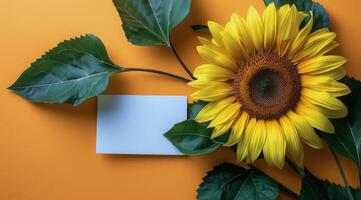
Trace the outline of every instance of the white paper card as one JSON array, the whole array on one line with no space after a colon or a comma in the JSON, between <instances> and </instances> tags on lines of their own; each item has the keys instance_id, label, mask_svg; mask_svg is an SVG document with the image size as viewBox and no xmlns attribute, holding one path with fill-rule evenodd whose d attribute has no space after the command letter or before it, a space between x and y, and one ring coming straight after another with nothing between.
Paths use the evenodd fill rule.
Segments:
<instances>
[{"instance_id":1,"label":"white paper card","mask_svg":"<svg viewBox=\"0 0 361 200\"><path fill-rule=\"evenodd\" d=\"M187 119L187 96L152 96L130 95L100 95L98 99L97 129L96 148L96 153L107 154L143 154L166 155L183 155L162 135L176 124Z\"/></svg>"}]
</instances>

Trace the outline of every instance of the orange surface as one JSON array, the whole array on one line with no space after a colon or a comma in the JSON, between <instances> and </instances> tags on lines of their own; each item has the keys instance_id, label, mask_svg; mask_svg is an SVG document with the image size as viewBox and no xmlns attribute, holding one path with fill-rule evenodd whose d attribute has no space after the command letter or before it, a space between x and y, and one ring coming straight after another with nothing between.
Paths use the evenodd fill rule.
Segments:
<instances>
[{"instance_id":1,"label":"orange surface","mask_svg":"<svg viewBox=\"0 0 361 200\"><path fill-rule=\"evenodd\" d=\"M31 103L5 89L38 57L64 39L86 33L94 33L103 40L113 61L119 65L131 67L151 67L185 75L177 62L168 49L163 47L140 47L129 44L124 36L118 16L110 0L0 0L0 53L1 57L0 90L0 200L63 199L72 200L87 199L133 199L182 200L195 199L197 187L204 175L215 165L223 161L234 161L234 154L229 149L221 149L209 155L189 157L155 156L95 155L96 116L96 98L91 99L79 107L73 107L69 105L48 105ZM225 23L234 11L244 15L249 5L253 4L260 10L264 8L262 0L194 0L190 16L172 33L174 44L187 64L193 68L202 62L195 50L197 33L193 32L188 26L192 24L205 24L207 20L214 20ZM336 0L321 0L329 12L334 29L339 34L338 40L342 45L337 52L349 58L346 68L351 75L361 78L361 45L360 41L361 29L361 4L359 0L340 1ZM143 73L116 74L112 79L107 93L116 94L142 94L189 95L193 90L179 81ZM306 166L316 175L321 178L326 178L333 182L342 183L341 179L330 153L326 148L320 151L306 148ZM287 167L283 171L269 168L261 161L257 161L257 166L293 190L298 191L300 186L299 177ZM351 186L358 186L357 169L348 158L341 159Z\"/></svg>"}]
</instances>

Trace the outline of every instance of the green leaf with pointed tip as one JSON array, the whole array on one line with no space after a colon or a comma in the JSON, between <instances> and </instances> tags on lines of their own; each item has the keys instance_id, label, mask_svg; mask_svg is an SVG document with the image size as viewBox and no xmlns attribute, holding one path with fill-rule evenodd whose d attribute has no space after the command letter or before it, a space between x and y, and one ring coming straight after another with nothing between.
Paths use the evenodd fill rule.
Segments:
<instances>
[{"instance_id":1,"label":"green leaf with pointed tip","mask_svg":"<svg viewBox=\"0 0 361 200\"><path fill-rule=\"evenodd\" d=\"M122 21L122 25L128 41L136 45L143 45L148 46L157 45L170 46L170 40L169 35L173 28L177 25L188 15L190 8L191 0L112 0L117 10Z\"/></svg>"},{"instance_id":2,"label":"green leaf with pointed tip","mask_svg":"<svg viewBox=\"0 0 361 200\"><path fill-rule=\"evenodd\" d=\"M207 25L191 25L191 28L196 31L210 32L210 31Z\"/></svg>"},{"instance_id":3,"label":"green leaf with pointed tip","mask_svg":"<svg viewBox=\"0 0 361 200\"><path fill-rule=\"evenodd\" d=\"M345 187L342 187L324 180L320 180L314 176L307 170L305 170L305 175L302 180L302 184L300 197L299 200L334 200L349 199L347 192ZM355 189L351 188L351 192L355 200L357 199L361 199L361 190L359 189Z\"/></svg>"},{"instance_id":4,"label":"green leaf with pointed tip","mask_svg":"<svg viewBox=\"0 0 361 200\"><path fill-rule=\"evenodd\" d=\"M338 153L347 157L348 157L354 161L358 167L360 175L361 173L361 82L349 77L345 77L342 81L351 89L351 93L343 98L342 99L348 109L348 115L344 118L331 120L335 128L335 134L323 134L323 136L326 140L329 146L333 149Z\"/></svg>"},{"instance_id":5,"label":"green leaf with pointed tip","mask_svg":"<svg viewBox=\"0 0 361 200\"><path fill-rule=\"evenodd\" d=\"M300 11L304 11L306 12L311 11L313 12L314 24L313 22L312 32L319 29L324 28L330 28L329 16L324 7L320 4L311 0L264 0L265 4L268 5L271 3L275 3L276 7L280 7L286 4L291 4L289 5L295 4L299 12ZM303 22L301 27L302 27L307 24L308 20L309 21L310 17L306 17L306 18Z\"/></svg>"},{"instance_id":6,"label":"green leaf with pointed tip","mask_svg":"<svg viewBox=\"0 0 361 200\"><path fill-rule=\"evenodd\" d=\"M200 185L197 191L197 200L239 200L252 199L273 200L277 198L279 191L278 185L269 177L258 170L254 169L247 170L237 165L228 163L222 163L214 168L212 171L208 172L206 177L203 178L203 181Z\"/></svg>"},{"instance_id":7,"label":"green leaf with pointed tip","mask_svg":"<svg viewBox=\"0 0 361 200\"><path fill-rule=\"evenodd\" d=\"M193 120L187 120L177 124L167 132L164 135L179 151L187 155L197 155L210 153L217 149L221 144L214 143L211 139L212 129L208 129L205 125L199 123Z\"/></svg>"},{"instance_id":8,"label":"green leaf with pointed tip","mask_svg":"<svg viewBox=\"0 0 361 200\"><path fill-rule=\"evenodd\" d=\"M99 38L88 33L87 35L65 41L59 44L40 58L35 61L28 69L24 71L14 84L9 87L9 88L25 98L34 102L57 103L69 103L78 105L88 98L99 95L106 89L109 80L109 76L115 73L122 71L122 68L116 67L109 58L104 45Z\"/></svg>"}]
</instances>

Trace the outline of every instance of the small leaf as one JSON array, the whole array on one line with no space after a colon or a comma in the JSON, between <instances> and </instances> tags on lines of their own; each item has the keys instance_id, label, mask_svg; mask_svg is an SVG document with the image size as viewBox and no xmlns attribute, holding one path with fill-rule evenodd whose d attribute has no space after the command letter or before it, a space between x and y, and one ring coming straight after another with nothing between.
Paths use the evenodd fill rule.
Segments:
<instances>
[{"instance_id":1,"label":"small leaf","mask_svg":"<svg viewBox=\"0 0 361 200\"><path fill-rule=\"evenodd\" d=\"M342 99L348 109L348 114L346 118L331 120L335 128L335 134L323 134L323 136L326 140L329 146L333 149L338 153L345 156L351 158L357 165L361 175L361 82L350 77L345 77L342 81L351 89L351 93Z\"/></svg>"},{"instance_id":2,"label":"small leaf","mask_svg":"<svg viewBox=\"0 0 361 200\"><path fill-rule=\"evenodd\" d=\"M173 145L177 147L178 150L185 154L190 155L197 155L204 154L212 152L218 148L221 144L214 143L211 138L212 129L208 129L205 125L199 123L193 120L187 120L177 124L166 133L164 135L168 140L172 142Z\"/></svg>"},{"instance_id":3,"label":"small leaf","mask_svg":"<svg viewBox=\"0 0 361 200\"><path fill-rule=\"evenodd\" d=\"M109 80L109 76L115 73L122 71L122 69L113 64L108 56L104 45L99 38L90 34L78 38L70 39L58 44L58 46L48 52L40 58L35 61L27 70L23 72L16 82L8 88L27 99L34 102L57 103L69 103L78 105L88 98L99 95L106 89Z\"/></svg>"},{"instance_id":4,"label":"small leaf","mask_svg":"<svg viewBox=\"0 0 361 200\"><path fill-rule=\"evenodd\" d=\"M329 16L324 7L320 4L311 0L264 0L265 4L268 5L271 3L275 3L276 7L278 8L286 4L291 4L289 5L295 4L298 10L298 11L302 11L306 12L311 11L313 12L314 24L313 22L312 32L319 29L324 28L330 28ZM301 26L302 27L306 25L310 18L311 17L307 17L303 22Z\"/></svg>"},{"instance_id":5,"label":"small leaf","mask_svg":"<svg viewBox=\"0 0 361 200\"><path fill-rule=\"evenodd\" d=\"M314 176L307 170L305 170L305 175L302 180L302 185L300 197L299 199L302 200L318 200L323 199L332 200L349 199L347 193L346 188L331 183L327 181L321 180L320 180ZM354 197L354 199L360 199L361 197L361 190L359 189L355 189L351 188L351 192Z\"/></svg>"},{"instance_id":6,"label":"small leaf","mask_svg":"<svg viewBox=\"0 0 361 200\"><path fill-rule=\"evenodd\" d=\"M122 26L125 32L128 41L136 45L141 45L148 46L157 45L170 46L170 42L169 35L173 28L177 25L188 15L190 8L191 0L169 0L165 1L153 0L112 0L122 20Z\"/></svg>"},{"instance_id":7,"label":"small leaf","mask_svg":"<svg viewBox=\"0 0 361 200\"><path fill-rule=\"evenodd\" d=\"M196 31L209 32L210 32L208 26L206 25L191 25L191 28Z\"/></svg>"},{"instance_id":8,"label":"small leaf","mask_svg":"<svg viewBox=\"0 0 361 200\"><path fill-rule=\"evenodd\" d=\"M203 178L203 181L200 185L197 191L197 200L235 200L252 199L273 200L277 198L279 191L278 185L269 177L258 170L254 169L247 170L237 165L228 163L222 163L214 168L212 171L208 172L206 177Z\"/></svg>"}]
</instances>

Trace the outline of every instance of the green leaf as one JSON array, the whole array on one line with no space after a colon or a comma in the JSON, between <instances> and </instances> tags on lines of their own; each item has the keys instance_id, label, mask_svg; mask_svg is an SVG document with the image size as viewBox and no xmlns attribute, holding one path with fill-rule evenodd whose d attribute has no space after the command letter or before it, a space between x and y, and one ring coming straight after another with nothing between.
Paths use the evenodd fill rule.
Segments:
<instances>
[{"instance_id":1,"label":"green leaf","mask_svg":"<svg viewBox=\"0 0 361 200\"><path fill-rule=\"evenodd\" d=\"M87 33L87 35L65 41L61 43L31 64L29 68L23 72L16 82L12 85L9 88L25 98L34 102L57 103L69 103L78 105L88 98L99 95L106 89L109 80L109 76L115 73L122 71L122 69L114 65L108 56L105 48L100 39L93 35Z\"/></svg>"},{"instance_id":2,"label":"green leaf","mask_svg":"<svg viewBox=\"0 0 361 200\"><path fill-rule=\"evenodd\" d=\"M311 0L264 0L265 4L268 5L271 3L275 3L276 7L280 7L286 4L291 4L289 5L295 4L299 12L300 11L306 11L304 12L312 11L313 13L314 22L313 25L312 32L319 29L324 28L330 28L329 16L324 7L320 4ZM308 17L303 21L302 26L306 25L310 18Z\"/></svg>"},{"instance_id":3,"label":"green leaf","mask_svg":"<svg viewBox=\"0 0 361 200\"><path fill-rule=\"evenodd\" d=\"M197 191L197 200L242 200L246 199L253 200L251 199L273 200L277 198L279 191L278 185L269 177L258 170L254 169L247 170L237 165L228 163L222 163L214 168L212 171L208 172L206 177L203 178L203 181L200 185Z\"/></svg>"},{"instance_id":4,"label":"green leaf","mask_svg":"<svg viewBox=\"0 0 361 200\"><path fill-rule=\"evenodd\" d=\"M218 143L222 145L225 144L228 140L230 136L231 132L231 130L228 131L228 132L220 136L216 137L212 139L215 143Z\"/></svg>"},{"instance_id":5,"label":"green leaf","mask_svg":"<svg viewBox=\"0 0 361 200\"><path fill-rule=\"evenodd\" d=\"M209 32L210 32L208 26L206 25L191 25L191 28L196 31Z\"/></svg>"},{"instance_id":6,"label":"green leaf","mask_svg":"<svg viewBox=\"0 0 361 200\"><path fill-rule=\"evenodd\" d=\"M305 175L302 180L302 185L300 197L299 199L302 200L332 200L349 199L347 193L346 188L333 184L327 181L321 180L320 180L314 176L307 170L305 170ZM360 199L361 197L361 190L359 189L355 189L351 188L351 192L354 197L354 199Z\"/></svg>"},{"instance_id":7,"label":"green leaf","mask_svg":"<svg viewBox=\"0 0 361 200\"><path fill-rule=\"evenodd\" d=\"M177 124L167 132L164 135L168 140L172 142L173 145L177 147L178 150L187 155L195 155L206 154L212 152L218 148L221 144L214 143L211 138L212 129L208 129L205 125L199 123L193 120L187 120Z\"/></svg>"},{"instance_id":8,"label":"green leaf","mask_svg":"<svg viewBox=\"0 0 361 200\"><path fill-rule=\"evenodd\" d=\"M264 2L267 6L272 3L276 3L275 4L277 8L281 7L286 4L291 4L289 5L295 4L299 10L299 11L303 11L310 10L310 9L312 5L312 0L264 0Z\"/></svg>"},{"instance_id":9,"label":"green leaf","mask_svg":"<svg viewBox=\"0 0 361 200\"><path fill-rule=\"evenodd\" d=\"M191 0L168 0L164 1L156 0L112 0L122 20L122 26L128 39L128 41L136 45L143 45L147 46L156 45L170 46L170 40L169 35L173 28L177 25L188 15L190 8Z\"/></svg>"},{"instance_id":10,"label":"green leaf","mask_svg":"<svg viewBox=\"0 0 361 200\"><path fill-rule=\"evenodd\" d=\"M188 120L187 120L175 125L171 130L164 134L167 139L171 141L182 153L189 155L195 155L204 154L212 152L218 148L227 141L229 136L222 136L215 138L211 139L213 128L207 128L209 123L199 123L194 120L197 115L204 106L208 104L208 102L202 101L198 101L188 105Z\"/></svg>"},{"instance_id":11,"label":"green leaf","mask_svg":"<svg viewBox=\"0 0 361 200\"><path fill-rule=\"evenodd\" d=\"M323 134L323 136L326 140L329 146L333 149L338 153L347 157L353 160L357 164L360 174L361 172L361 82L350 77L345 77L342 81L351 89L351 93L342 99L348 109L348 114L346 118L332 120L333 124L335 128L335 134Z\"/></svg>"}]
</instances>

